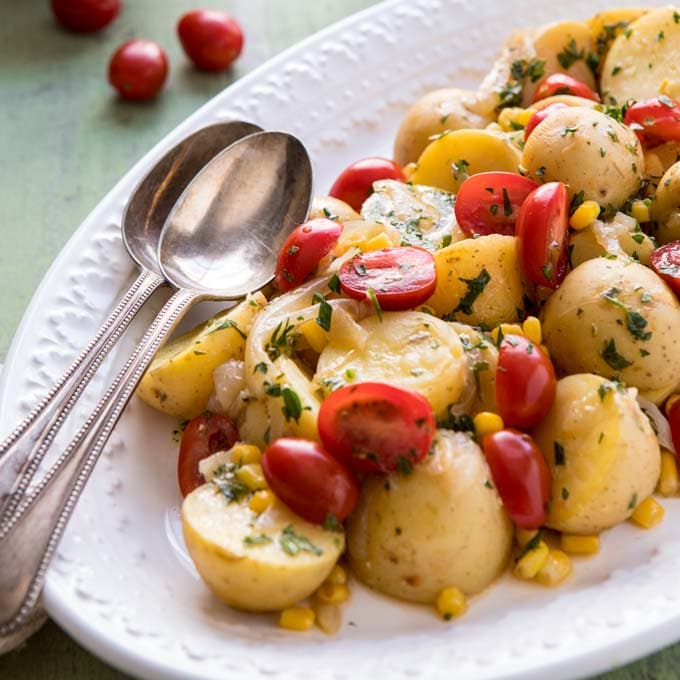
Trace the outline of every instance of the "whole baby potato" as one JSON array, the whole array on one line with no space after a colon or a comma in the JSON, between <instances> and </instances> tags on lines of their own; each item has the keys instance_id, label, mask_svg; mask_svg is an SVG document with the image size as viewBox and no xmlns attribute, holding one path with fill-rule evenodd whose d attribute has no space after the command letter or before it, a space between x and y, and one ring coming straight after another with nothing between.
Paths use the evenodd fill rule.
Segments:
<instances>
[{"instance_id":1,"label":"whole baby potato","mask_svg":"<svg viewBox=\"0 0 680 680\"><path fill-rule=\"evenodd\" d=\"M645 176L644 156L635 133L612 118L598 111L582 107L569 107L555 112L536 127L527 141L522 157L522 166L531 178L541 182L560 181L566 184L571 198L582 192L584 200L593 200L602 206L617 208L623 206L628 199L638 191Z\"/></svg>"},{"instance_id":2,"label":"whole baby potato","mask_svg":"<svg viewBox=\"0 0 680 680\"><path fill-rule=\"evenodd\" d=\"M652 204L652 216L656 230L655 235L659 243L663 244L680 239L680 162L676 162L664 173L658 185Z\"/></svg>"}]
</instances>

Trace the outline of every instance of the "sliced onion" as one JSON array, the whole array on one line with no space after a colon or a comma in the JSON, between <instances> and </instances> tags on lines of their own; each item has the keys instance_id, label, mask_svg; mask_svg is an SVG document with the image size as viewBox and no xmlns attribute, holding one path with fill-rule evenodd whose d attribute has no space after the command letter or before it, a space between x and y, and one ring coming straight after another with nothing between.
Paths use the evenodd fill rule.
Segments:
<instances>
[{"instance_id":1,"label":"sliced onion","mask_svg":"<svg viewBox=\"0 0 680 680\"><path fill-rule=\"evenodd\" d=\"M643 411L655 425L655 429L660 446L674 453L677 453L673 443L669 422L658 407L651 401L639 395L637 397L638 403Z\"/></svg>"}]
</instances>

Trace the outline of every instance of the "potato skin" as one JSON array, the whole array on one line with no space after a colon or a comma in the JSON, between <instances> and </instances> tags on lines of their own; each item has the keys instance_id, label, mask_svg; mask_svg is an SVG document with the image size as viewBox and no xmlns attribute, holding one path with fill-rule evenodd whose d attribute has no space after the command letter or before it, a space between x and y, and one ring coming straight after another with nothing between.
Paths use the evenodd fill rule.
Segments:
<instances>
[{"instance_id":1,"label":"potato skin","mask_svg":"<svg viewBox=\"0 0 680 680\"><path fill-rule=\"evenodd\" d=\"M562 374L593 373L610 378L617 377L627 385L636 387L643 393L674 388L680 380L680 303L663 281L652 270L635 262L616 259L597 258L584 262L568 274L560 288L551 295L543 311L543 337L557 368ZM604 294L618 289L615 300L643 318L648 323L638 331L642 334L652 333L648 339L637 338L627 326L628 321L626 311L619 305L605 299ZM603 353L616 363L606 349L613 340L616 352L629 366L613 366L604 359Z\"/></svg>"},{"instance_id":2,"label":"potato skin","mask_svg":"<svg viewBox=\"0 0 680 680\"><path fill-rule=\"evenodd\" d=\"M655 224L655 236L660 245L680 239L680 162L676 162L664 173L658 185L652 204L652 218Z\"/></svg>"},{"instance_id":3,"label":"potato skin","mask_svg":"<svg viewBox=\"0 0 680 680\"><path fill-rule=\"evenodd\" d=\"M660 448L648 420L637 404L634 389L628 389L593 374L576 374L558 380L556 398L551 411L532 434L548 462L553 480L552 497L547 526L560 531L577 534L597 534L626 520L632 513L636 505L654 492L660 473ZM557 443L562 447L562 460L556 461Z\"/></svg>"},{"instance_id":4,"label":"potato skin","mask_svg":"<svg viewBox=\"0 0 680 680\"><path fill-rule=\"evenodd\" d=\"M637 137L630 129L598 111L582 107L569 107L556 112L537 126L528 139L522 157L522 166L530 177L539 182L560 181L566 183L571 198L582 191L585 200L593 200L602 206L618 208L624 205L627 199L638 191L645 176L644 157Z\"/></svg>"},{"instance_id":5,"label":"potato skin","mask_svg":"<svg viewBox=\"0 0 680 680\"><path fill-rule=\"evenodd\" d=\"M368 586L387 595L414 602L433 603L442 587L456 586L469 595L480 592L499 576L507 565L512 543L512 525L494 488L487 485L490 474L479 447L465 434L439 430L435 440L435 453L416 466L408 476L393 474L387 478L371 477L364 484L359 505L350 518L348 528L348 554L354 573Z\"/></svg>"},{"instance_id":6,"label":"potato skin","mask_svg":"<svg viewBox=\"0 0 680 680\"><path fill-rule=\"evenodd\" d=\"M345 202L330 196L314 196L311 209L307 220L323 218L329 218L328 212L341 222L360 220L361 218L359 214Z\"/></svg>"}]
</instances>

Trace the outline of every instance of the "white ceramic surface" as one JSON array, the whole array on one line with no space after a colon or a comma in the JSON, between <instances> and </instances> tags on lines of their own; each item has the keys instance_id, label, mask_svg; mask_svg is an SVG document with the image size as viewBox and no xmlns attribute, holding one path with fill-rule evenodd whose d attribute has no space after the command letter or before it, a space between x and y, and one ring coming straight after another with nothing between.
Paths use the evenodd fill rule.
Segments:
<instances>
[{"instance_id":1,"label":"white ceramic surface","mask_svg":"<svg viewBox=\"0 0 680 680\"><path fill-rule=\"evenodd\" d=\"M567 586L552 592L506 578L472 602L468 616L452 625L441 624L428 609L405 605L377 596L354 583L342 633L330 639L318 632L291 634L277 629L274 617L241 615L222 606L207 593L183 550L177 519L174 423L135 400L126 412L86 490L48 576L43 600L50 614L82 644L117 667L142 678L334 678L564 678L582 676L622 664L680 638L680 536L674 528L680 523L680 501L664 501L668 515L662 527L648 534L625 525L605 535L601 554L592 560L576 560L574 577ZM354 159L375 153L389 154L393 134L406 105L427 90L447 85L476 86L509 30L565 17L585 17L602 7L633 3L596 0L537 3L533 0L395 0L361 13L296 46L223 92L180 126L131 170L91 214L54 263L28 309L8 355L0 383L0 430L5 434L47 388L86 341L134 273L120 240L119 224L127 196L147 167L181 136L202 125L235 116L300 135L314 158L318 192L326 191L336 172ZM143 318L119 349L117 360L142 333ZM112 372L111 365L96 382L85 409Z\"/></svg>"}]
</instances>

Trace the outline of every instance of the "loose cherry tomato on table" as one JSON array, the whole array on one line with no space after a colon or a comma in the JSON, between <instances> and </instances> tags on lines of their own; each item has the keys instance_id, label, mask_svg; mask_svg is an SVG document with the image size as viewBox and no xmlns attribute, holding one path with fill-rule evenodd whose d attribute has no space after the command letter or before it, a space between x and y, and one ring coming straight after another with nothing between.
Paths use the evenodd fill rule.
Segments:
<instances>
[{"instance_id":1,"label":"loose cherry tomato on table","mask_svg":"<svg viewBox=\"0 0 680 680\"><path fill-rule=\"evenodd\" d=\"M505 429L486 435L483 440L483 450L491 472L494 484L508 513L515 524L524 529L536 529L546 522L547 508L551 493L551 477L549 468L543 455L533 439L527 434L511 429Z\"/></svg>"},{"instance_id":2,"label":"loose cherry tomato on table","mask_svg":"<svg viewBox=\"0 0 680 680\"><path fill-rule=\"evenodd\" d=\"M586 98L597 102L601 101L599 95L583 82L571 76L564 73L555 73L545 77L539 84L533 98L534 103L538 101L552 96L564 94Z\"/></svg>"},{"instance_id":3,"label":"loose cherry tomato on table","mask_svg":"<svg viewBox=\"0 0 680 680\"><path fill-rule=\"evenodd\" d=\"M147 100L155 97L162 88L166 80L168 69L168 63L166 55L162 48L152 41L135 39L125 43L116 50L109 64L109 81L118 91L123 98L133 100Z\"/></svg>"},{"instance_id":4,"label":"loose cherry tomato on table","mask_svg":"<svg viewBox=\"0 0 680 680\"><path fill-rule=\"evenodd\" d=\"M547 415L554 401L556 390L556 378L552 363L540 347L529 341L526 337L518 335L505 335L499 349L495 387L496 400L499 413L506 426L527 429L534 427Z\"/></svg>"},{"instance_id":5,"label":"loose cherry tomato on table","mask_svg":"<svg viewBox=\"0 0 680 680\"><path fill-rule=\"evenodd\" d=\"M539 186L536 182L516 174L508 172L487 172L473 175L463 182L456 197L454 208L457 221L461 228L468 236L493 234L514 235L517 216L521 205L528 195Z\"/></svg>"},{"instance_id":6,"label":"loose cherry tomato on table","mask_svg":"<svg viewBox=\"0 0 680 680\"><path fill-rule=\"evenodd\" d=\"M186 54L199 69L210 71L220 71L229 67L240 56L243 46L244 38L242 29L237 21L224 12L216 10L194 10L182 15L177 27L179 38Z\"/></svg>"},{"instance_id":7,"label":"loose cherry tomato on table","mask_svg":"<svg viewBox=\"0 0 680 680\"><path fill-rule=\"evenodd\" d=\"M338 241L343 229L341 224L330 219L318 218L307 222L299 226L288 236L278 256L275 277L275 282L280 291L286 292L298 286L309 276L313 273L322 258L332 250Z\"/></svg>"},{"instance_id":8,"label":"loose cherry tomato on table","mask_svg":"<svg viewBox=\"0 0 680 680\"><path fill-rule=\"evenodd\" d=\"M360 254L344 263L339 272L340 285L343 292L350 297L361 300L374 296L381 309L388 311L398 311L411 309L425 302L435 290L437 279L434 258L430 252L418 247L404 247L386 248Z\"/></svg>"},{"instance_id":9,"label":"loose cherry tomato on table","mask_svg":"<svg viewBox=\"0 0 680 680\"><path fill-rule=\"evenodd\" d=\"M536 111L529 120L525 128L524 135L525 142L529 137L530 135L537 126L557 111L561 109L568 108L566 104L558 102L558 103L549 104L543 108Z\"/></svg>"},{"instance_id":10,"label":"loose cherry tomato on table","mask_svg":"<svg viewBox=\"0 0 680 680\"><path fill-rule=\"evenodd\" d=\"M405 182L405 174L400 165L389 159L378 157L370 157L358 161L347 167L337 178L329 191L329 195L343 201L351 206L355 211L359 212L363 203L371 194L373 190L373 183L378 180L389 179Z\"/></svg>"},{"instance_id":11,"label":"loose cherry tomato on table","mask_svg":"<svg viewBox=\"0 0 680 680\"><path fill-rule=\"evenodd\" d=\"M627 109L623 122L634 130L644 147L652 147L670 141L680 141L680 104L670 98L662 96L636 102Z\"/></svg>"},{"instance_id":12,"label":"loose cherry tomato on table","mask_svg":"<svg viewBox=\"0 0 680 680\"><path fill-rule=\"evenodd\" d=\"M534 283L554 289L558 287L566 274L568 254L569 232L569 201L565 185L560 182L550 182L539 187L528 196L522 205L517 219L516 232L518 239L520 256L526 276Z\"/></svg>"},{"instance_id":13,"label":"loose cherry tomato on table","mask_svg":"<svg viewBox=\"0 0 680 680\"><path fill-rule=\"evenodd\" d=\"M307 521L318 524L323 524L333 518L341 522L350 514L356 505L359 495L359 486L352 474L342 463L327 452L317 443L310 440L295 438L280 438L272 443L264 452L261 459L262 470L269 485L277 497L297 514Z\"/></svg>"},{"instance_id":14,"label":"loose cherry tomato on table","mask_svg":"<svg viewBox=\"0 0 680 680\"><path fill-rule=\"evenodd\" d=\"M180 445L177 471L180 490L184 497L196 488L202 485L205 481L199 470L199 462L205 458L219 451L228 450L239 440L239 434L237 428L229 418L215 413L207 413L189 420L184 430Z\"/></svg>"},{"instance_id":15,"label":"loose cherry tomato on table","mask_svg":"<svg viewBox=\"0 0 680 680\"><path fill-rule=\"evenodd\" d=\"M436 423L429 402L421 394L383 383L366 382L343 387L330 394L323 402L319 411L317 424L320 438L325 449L352 469L372 473L389 473L396 470L408 474L414 464L421 460L428 452L436 430Z\"/></svg>"},{"instance_id":16,"label":"loose cherry tomato on table","mask_svg":"<svg viewBox=\"0 0 680 680\"><path fill-rule=\"evenodd\" d=\"M120 0L52 0L51 5L54 15L63 26L71 31L84 33L95 32L103 28L114 20L120 11Z\"/></svg>"},{"instance_id":17,"label":"loose cherry tomato on table","mask_svg":"<svg viewBox=\"0 0 680 680\"><path fill-rule=\"evenodd\" d=\"M676 455L680 458L680 395L673 395L668 401L665 408L667 417L670 425L672 439L676 451Z\"/></svg>"},{"instance_id":18,"label":"loose cherry tomato on table","mask_svg":"<svg viewBox=\"0 0 680 680\"><path fill-rule=\"evenodd\" d=\"M676 294L680 295L680 241L673 241L662 246L654 250L651 256L651 265L654 270L669 286Z\"/></svg>"}]
</instances>

